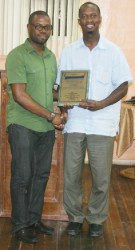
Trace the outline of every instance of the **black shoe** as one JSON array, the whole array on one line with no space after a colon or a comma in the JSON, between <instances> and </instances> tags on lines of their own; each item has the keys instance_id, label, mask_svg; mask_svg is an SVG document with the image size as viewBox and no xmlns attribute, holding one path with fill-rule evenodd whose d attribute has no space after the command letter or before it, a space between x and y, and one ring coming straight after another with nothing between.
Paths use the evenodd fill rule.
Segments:
<instances>
[{"instance_id":1,"label":"black shoe","mask_svg":"<svg viewBox=\"0 0 135 250\"><path fill-rule=\"evenodd\" d=\"M36 233L41 234L43 234L52 235L54 231L54 229L45 225L40 221L36 223L31 226L31 228L33 228L34 229Z\"/></svg>"},{"instance_id":2,"label":"black shoe","mask_svg":"<svg viewBox=\"0 0 135 250\"><path fill-rule=\"evenodd\" d=\"M67 232L68 234L73 236L77 235L81 232L82 224L83 223L74 222L70 222L67 228Z\"/></svg>"},{"instance_id":3,"label":"black shoe","mask_svg":"<svg viewBox=\"0 0 135 250\"><path fill-rule=\"evenodd\" d=\"M90 224L89 229L89 235L93 237L97 237L103 234L103 225L101 224Z\"/></svg>"},{"instance_id":4,"label":"black shoe","mask_svg":"<svg viewBox=\"0 0 135 250\"><path fill-rule=\"evenodd\" d=\"M26 243L33 244L38 242L38 240L32 230L28 228L24 228L20 230L15 233L15 238L20 241L22 241Z\"/></svg>"}]
</instances>

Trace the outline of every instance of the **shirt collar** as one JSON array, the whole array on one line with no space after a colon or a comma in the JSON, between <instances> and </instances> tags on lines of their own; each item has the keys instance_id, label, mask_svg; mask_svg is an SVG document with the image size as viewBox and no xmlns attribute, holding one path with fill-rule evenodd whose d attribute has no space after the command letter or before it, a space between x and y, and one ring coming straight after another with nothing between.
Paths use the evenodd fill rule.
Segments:
<instances>
[{"instance_id":1,"label":"shirt collar","mask_svg":"<svg viewBox=\"0 0 135 250\"><path fill-rule=\"evenodd\" d=\"M100 35L99 41L95 48L104 49L102 50L106 49L106 46L105 39ZM81 39L79 39L77 44L77 48L86 47L86 44L85 46L84 42L82 37Z\"/></svg>"},{"instance_id":2,"label":"shirt collar","mask_svg":"<svg viewBox=\"0 0 135 250\"><path fill-rule=\"evenodd\" d=\"M28 37L25 41L24 45L26 48L28 52L29 53L36 52L35 48L32 46L28 39ZM45 56L49 56L50 55L50 51L45 45L44 48Z\"/></svg>"}]
</instances>

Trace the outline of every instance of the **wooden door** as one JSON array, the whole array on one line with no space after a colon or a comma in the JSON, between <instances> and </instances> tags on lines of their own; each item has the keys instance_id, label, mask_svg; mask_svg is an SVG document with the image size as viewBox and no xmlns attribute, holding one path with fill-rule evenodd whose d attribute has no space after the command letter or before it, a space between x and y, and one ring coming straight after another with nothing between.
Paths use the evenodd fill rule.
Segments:
<instances>
[{"instance_id":1,"label":"wooden door","mask_svg":"<svg viewBox=\"0 0 135 250\"><path fill-rule=\"evenodd\" d=\"M65 212L63 206L63 137L60 131L56 130L56 141L54 146L50 177L48 183L47 188L44 199L43 217L44 219L61 220L68 220ZM7 92L7 82L6 73L3 69L0 73L1 73L1 84L0 89L1 93L0 102L0 155L0 216L5 217L5 216L9 217L11 213L10 190L10 169L11 155L6 130L6 106L8 97ZM56 110L57 109L55 104L54 106Z\"/></svg>"}]
</instances>

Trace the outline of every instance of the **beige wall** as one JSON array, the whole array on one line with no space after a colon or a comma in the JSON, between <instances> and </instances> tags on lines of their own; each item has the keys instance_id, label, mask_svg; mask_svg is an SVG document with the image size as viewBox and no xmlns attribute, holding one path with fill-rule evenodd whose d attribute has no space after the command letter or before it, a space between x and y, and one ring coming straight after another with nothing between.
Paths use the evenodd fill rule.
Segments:
<instances>
[{"instance_id":1,"label":"beige wall","mask_svg":"<svg viewBox=\"0 0 135 250\"><path fill-rule=\"evenodd\" d=\"M107 38L111 40L121 47L127 59L131 69L133 77L133 81L134 83L135 75L135 21L135 16L134 12L135 8L135 0L92 0L97 4L98 4L101 10L102 19L101 30L101 34L105 36ZM135 165L135 141L134 141L131 147L119 158L117 156L116 151L117 145L115 141L114 152L114 163L122 164L127 165L125 164ZM134 84L130 84L128 92L126 99L130 98L131 96L135 96L135 84L133 83ZM81 3L88 2L83 0L82 0Z\"/></svg>"},{"instance_id":2,"label":"beige wall","mask_svg":"<svg viewBox=\"0 0 135 250\"><path fill-rule=\"evenodd\" d=\"M128 149L122 156L118 158L116 152L117 145L115 141L114 152L113 162L114 164L125 165L135 165L135 142L134 140L132 146L128 148Z\"/></svg>"}]
</instances>

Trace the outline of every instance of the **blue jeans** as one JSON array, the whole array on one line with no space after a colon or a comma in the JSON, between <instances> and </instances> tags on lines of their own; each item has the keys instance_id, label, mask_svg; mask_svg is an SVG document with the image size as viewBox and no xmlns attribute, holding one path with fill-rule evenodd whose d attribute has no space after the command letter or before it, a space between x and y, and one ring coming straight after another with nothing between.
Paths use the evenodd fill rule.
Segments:
<instances>
[{"instance_id":1,"label":"blue jeans","mask_svg":"<svg viewBox=\"0 0 135 250\"><path fill-rule=\"evenodd\" d=\"M10 189L11 193L12 213L11 217L13 225L13 234L22 228L27 227L40 220L42 215L42 211L44 203L44 194L50 172L52 156L53 147L55 139L55 134L54 130L47 132L36 132L19 125L12 124L8 126L8 131L9 141L11 149L12 158L11 165L11 178Z\"/></svg>"}]
</instances>

